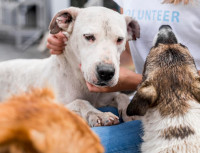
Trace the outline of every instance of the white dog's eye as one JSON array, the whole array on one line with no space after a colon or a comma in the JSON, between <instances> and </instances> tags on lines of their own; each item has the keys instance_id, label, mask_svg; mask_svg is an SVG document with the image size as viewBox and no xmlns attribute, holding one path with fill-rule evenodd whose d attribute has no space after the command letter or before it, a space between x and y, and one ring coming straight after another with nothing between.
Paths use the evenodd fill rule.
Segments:
<instances>
[{"instance_id":1,"label":"white dog's eye","mask_svg":"<svg viewBox=\"0 0 200 153\"><path fill-rule=\"evenodd\" d=\"M85 34L83 35L87 41L94 42L96 39L94 35L92 34Z\"/></svg>"},{"instance_id":2,"label":"white dog's eye","mask_svg":"<svg viewBox=\"0 0 200 153\"><path fill-rule=\"evenodd\" d=\"M119 44L123 42L124 38L122 37L118 37L117 42L117 44Z\"/></svg>"}]
</instances>

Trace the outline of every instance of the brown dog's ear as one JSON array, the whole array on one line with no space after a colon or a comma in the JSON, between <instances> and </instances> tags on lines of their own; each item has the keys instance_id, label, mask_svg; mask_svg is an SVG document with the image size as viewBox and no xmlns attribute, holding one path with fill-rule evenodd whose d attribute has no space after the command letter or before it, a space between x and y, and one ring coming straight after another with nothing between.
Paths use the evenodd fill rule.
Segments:
<instances>
[{"instance_id":1,"label":"brown dog's ear","mask_svg":"<svg viewBox=\"0 0 200 153\"><path fill-rule=\"evenodd\" d=\"M200 104L200 77L199 77L195 79L194 83L192 83L192 89L191 90L194 96L198 101Z\"/></svg>"},{"instance_id":2,"label":"brown dog's ear","mask_svg":"<svg viewBox=\"0 0 200 153\"><path fill-rule=\"evenodd\" d=\"M77 18L78 13L80 10L79 8L72 7L62 10L56 14L53 18L50 23L49 28L51 34L56 34L62 30L63 30L69 33L72 32L73 27L76 16Z\"/></svg>"},{"instance_id":3,"label":"brown dog's ear","mask_svg":"<svg viewBox=\"0 0 200 153\"><path fill-rule=\"evenodd\" d=\"M150 105L154 103L157 98L157 93L155 87L146 82L145 82L138 88L137 92L133 98L131 102L127 108L127 115L130 116L136 115L139 116L144 116Z\"/></svg>"},{"instance_id":4,"label":"brown dog's ear","mask_svg":"<svg viewBox=\"0 0 200 153\"><path fill-rule=\"evenodd\" d=\"M136 93L132 100L130 104L128 105L127 110L126 112L128 116L135 116L133 115L140 116L144 116L149 107L149 101L143 98L143 96L142 98L140 94Z\"/></svg>"},{"instance_id":5,"label":"brown dog's ear","mask_svg":"<svg viewBox=\"0 0 200 153\"><path fill-rule=\"evenodd\" d=\"M125 16L125 18L127 26L127 40L137 40L135 39L140 38L140 27L137 21L128 16Z\"/></svg>"}]
</instances>

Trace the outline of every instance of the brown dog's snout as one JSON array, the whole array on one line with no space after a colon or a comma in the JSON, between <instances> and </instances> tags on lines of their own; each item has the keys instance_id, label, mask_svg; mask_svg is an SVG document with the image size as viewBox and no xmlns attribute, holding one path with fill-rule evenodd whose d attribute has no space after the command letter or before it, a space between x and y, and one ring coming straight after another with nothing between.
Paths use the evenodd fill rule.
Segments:
<instances>
[{"instance_id":1,"label":"brown dog's snout","mask_svg":"<svg viewBox=\"0 0 200 153\"><path fill-rule=\"evenodd\" d=\"M171 26L169 25L161 25L159 29L159 31L163 29L168 29L172 30Z\"/></svg>"},{"instance_id":2,"label":"brown dog's snout","mask_svg":"<svg viewBox=\"0 0 200 153\"><path fill-rule=\"evenodd\" d=\"M159 43L164 44L177 44L178 42L176 37L172 30L171 26L167 25L162 25L161 27L160 25L159 31L157 35L155 46L157 46Z\"/></svg>"},{"instance_id":3,"label":"brown dog's snout","mask_svg":"<svg viewBox=\"0 0 200 153\"><path fill-rule=\"evenodd\" d=\"M105 82L107 82L112 79L115 73L115 69L114 66L110 64L104 64L106 63L97 65L96 69L97 75L97 77L99 81L100 82L105 84Z\"/></svg>"}]
</instances>

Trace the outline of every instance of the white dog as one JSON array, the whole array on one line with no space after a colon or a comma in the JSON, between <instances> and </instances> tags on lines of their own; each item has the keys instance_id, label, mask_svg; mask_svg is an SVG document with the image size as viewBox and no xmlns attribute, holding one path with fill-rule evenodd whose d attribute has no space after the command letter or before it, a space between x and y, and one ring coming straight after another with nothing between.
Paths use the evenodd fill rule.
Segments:
<instances>
[{"instance_id":1,"label":"white dog","mask_svg":"<svg viewBox=\"0 0 200 153\"><path fill-rule=\"evenodd\" d=\"M90 126L97 126L117 124L119 122L118 117L111 113L104 113L94 108L107 105L116 106L125 121L133 119L127 116L126 115L126 108L129 102L128 96L118 93L93 93L89 92L85 84L85 80L94 85L99 86L114 86L117 84L119 75L119 64L120 55L125 48L125 44L127 40L139 38L139 26L137 22L129 17L125 17L114 11L101 7L94 7L82 9L70 7L57 13L50 23L50 33L55 34L61 31L68 37L67 45L63 54L58 56L52 56L49 58L41 60L13 60L0 63L0 101L8 98L11 94L15 94L20 91L25 91L32 87L43 87L48 86L52 87L56 95L57 101L61 101L70 109L76 112L86 120L87 120Z\"/></svg>"},{"instance_id":2,"label":"white dog","mask_svg":"<svg viewBox=\"0 0 200 153\"><path fill-rule=\"evenodd\" d=\"M141 146L141 151L144 153L200 153L200 77L196 68L193 58L186 47L178 43L176 38L170 26L165 25L160 27L159 32L155 40L155 44L152 48L146 60L146 61L143 73L143 81L139 86L136 94L127 109L127 115L137 115L142 116L143 127L144 129L143 142Z\"/></svg>"}]
</instances>

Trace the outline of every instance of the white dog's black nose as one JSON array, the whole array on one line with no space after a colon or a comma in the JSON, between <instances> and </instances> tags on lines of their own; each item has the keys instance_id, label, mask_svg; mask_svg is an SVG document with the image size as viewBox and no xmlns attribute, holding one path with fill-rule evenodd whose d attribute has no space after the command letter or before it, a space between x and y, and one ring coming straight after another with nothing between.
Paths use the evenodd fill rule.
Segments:
<instances>
[{"instance_id":1,"label":"white dog's black nose","mask_svg":"<svg viewBox=\"0 0 200 153\"><path fill-rule=\"evenodd\" d=\"M99 80L100 81L108 81L112 79L115 73L115 69L113 65L109 64L101 64L96 67L97 73Z\"/></svg>"},{"instance_id":2,"label":"white dog's black nose","mask_svg":"<svg viewBox=\"0 0 200 153\"><path fill-rule=\"evenodd\" d=\"M156 47L159 43L164 44L174 44L178 43L177 39L175 35L172 30L171 26L167 25L162 25L161 27L160 25L159 31L155 38L154 43Z\"/></svg>"}]
</instances>

